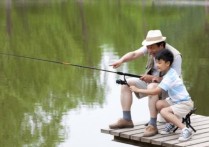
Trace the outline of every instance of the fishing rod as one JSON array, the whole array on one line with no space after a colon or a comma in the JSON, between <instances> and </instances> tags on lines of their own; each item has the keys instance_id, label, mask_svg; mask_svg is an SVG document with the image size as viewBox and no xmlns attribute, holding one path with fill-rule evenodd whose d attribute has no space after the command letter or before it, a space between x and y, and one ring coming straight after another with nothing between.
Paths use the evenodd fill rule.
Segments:
<instances>
[{"instance_id":1,"label":"fishing rod","mask_svg":"<svg viewBox=\"0 0 209 147\"><path fill-rule=\"evenodd\" d=\"M57 64L68 65L77 67L89 69L101 71L113 73L120 75L123 75L124 77L124 81L120 80L116 80L116 83L121 84L127 84L126 79L125 81L125 76L133 77L138 78L142 77L141 76L127 73L119 72L112 71L98 68L87 66L80 65L76 64L73 64L71 63L58 61L45 59L37 58L26 56L13 54L7 53L0 53L0 55L11 56L19 58L23 58L27 59L40 61L53 63Z\"/></svg>"}]
</instances>

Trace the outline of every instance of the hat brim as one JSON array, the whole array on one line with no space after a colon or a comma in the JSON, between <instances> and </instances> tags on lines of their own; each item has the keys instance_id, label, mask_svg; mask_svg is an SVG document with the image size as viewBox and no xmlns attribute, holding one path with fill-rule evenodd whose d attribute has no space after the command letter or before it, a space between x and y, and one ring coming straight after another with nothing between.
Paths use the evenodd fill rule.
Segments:
<instances>
[{"instance_id":1,"label":"hat brim","mask_svg":"<svg viewBox=\"0 0 209 147\"><path fill-rule=\"evenodd\" d=\"M143 46L146 46L158 43L166 40L166 37L162 37L162 39L154 41L148 41L145 39L142 43Z\"/></svg>"}]
</instances>

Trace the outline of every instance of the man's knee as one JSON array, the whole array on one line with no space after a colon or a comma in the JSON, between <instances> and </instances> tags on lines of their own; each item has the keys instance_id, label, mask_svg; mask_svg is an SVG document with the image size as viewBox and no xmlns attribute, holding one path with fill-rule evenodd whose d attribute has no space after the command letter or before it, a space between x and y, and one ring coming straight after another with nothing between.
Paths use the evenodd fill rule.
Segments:
<instances>
[{"instance_id":1,"label":"man's knee","mask_svg":"<svg viewBox=\"0 0 209 147\"><path fill-rule=\"evenodd\" d=\"M130 87L129 89L128 85L121 85L121 89L122 91L129 90L130 92Z\"/></svg>"},{"instance_id":2,"label":"man's knee","mask_svg":"<svg viewBox=\"0 0 209 147\"><path fill-rule=\"evenodd\" d=\"M164 106L163 102L161 101L163 100L158 100L156 103L156 108L159 113Z\"/></svg>"},{"instance_id":3,"label":"man's knee","mask_svg":"<svg viewBox=\"0 0 209 147\"><path fill-rule=\"evenodd\" d=\"M159 95L148 95L149 99L150 102L155 104L156 106L156 103L159 99ZM156 83L150 83L147 87L147 89L152 89L156 88L158 84Z\"/></svg>"}]
</instances>

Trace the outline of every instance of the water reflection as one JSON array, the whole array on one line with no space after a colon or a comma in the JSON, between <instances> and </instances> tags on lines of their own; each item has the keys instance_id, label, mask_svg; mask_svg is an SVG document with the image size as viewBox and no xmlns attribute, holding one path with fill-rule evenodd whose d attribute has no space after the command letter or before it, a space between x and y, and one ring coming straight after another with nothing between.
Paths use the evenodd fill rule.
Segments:
<instances>
[{"instance_id":1,"label":"water reflection","mask_svg":"<svg viewBox=\"0 0 209 147\"><path fill-rule=\"evenodd\" d=\"M163 5L161 6L167 5L176 6L174 5L181 6L209 6L209 1L207 0L190 1L188 0L175 1L175 0L170 1L164 0L155 0L154 3L154 4L159 5Z\"/></svg>"},{"instance_id":2,"label":"water reflection","mask_svg":"<svg viewBox=\"0 0 209 147\"><path fill-rule=\"evenodd\" d=\"M183 74L185 82L193 98L198 109L197 114L209 115L207 100L209 85L206 81L209 77L209 58L208 53L209 41L209 9L208 5L203 5L203 0L197 5L180 5L159 1L97 1L93 0L83 1L70 1L66 0L60 1L55 0L51 1L42 0L36 1L18 1L7 0L0 2L0 6L5 13L0 13L2 20L0 23L0 43L1 47L0 52L5 52L52 60L63 61L110 70L114 70L108 65L129 51L134 50L141 46L141 42L146 34L147 30L155 28L161 29L168 39L168 42L180 50L183 56ZM0 142L1 146L71 146L81 146L85 144L87 146L96 146L100 145L109 146L124 146L121 144L111 142L112 137L100 133L100 129L107 126L110 122L114 121L121 115L119 97L120 86L114 82L121 76L110 73L103 72L28 60L0 56L0 103L1 107L0 116L1 120L0 125ZM145 120L149 117L147 111L147 99L141 100L134 99L133 114L134 123ZM117 70L136 74L143 73L146 61L146 57L135 62L125 64Z\"/></svg>"}]
</instances>

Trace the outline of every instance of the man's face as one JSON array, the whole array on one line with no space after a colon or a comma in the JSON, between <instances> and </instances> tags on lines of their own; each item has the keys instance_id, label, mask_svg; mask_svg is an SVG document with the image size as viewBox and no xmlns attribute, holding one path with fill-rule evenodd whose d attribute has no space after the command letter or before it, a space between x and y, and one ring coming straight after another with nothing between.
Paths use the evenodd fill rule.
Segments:
<instances>
[{"instance_id":1,"label":"man's face","mask_svg":"<svg viewBox=\"0 0 209 147\"><path fill-rule=\"evenodd\" d=\"M150 54L153 56L155 56L157 52L161 50L163 47L162 45L158 46L157 44L151 44L153 45L148 45L147 47L149 55Z\"/></svg>"}]
</instances>

